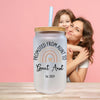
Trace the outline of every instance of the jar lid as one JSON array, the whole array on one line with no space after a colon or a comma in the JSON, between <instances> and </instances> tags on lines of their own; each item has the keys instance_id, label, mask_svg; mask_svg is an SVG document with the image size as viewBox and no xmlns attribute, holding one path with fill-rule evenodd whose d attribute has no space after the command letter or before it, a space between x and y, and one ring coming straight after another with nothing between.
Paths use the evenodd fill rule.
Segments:
<instances>
[{"instance_id":1,"label":"jar lid","mask_svg":"<svg viewBox=\"0 0 100 100\"><path fill-rule=\"evenodd\" d=\"M61 27L36 27L35 30L35 32L44 31L62 31L66 32L66 29Z\"/></svg>"}]
</instances>

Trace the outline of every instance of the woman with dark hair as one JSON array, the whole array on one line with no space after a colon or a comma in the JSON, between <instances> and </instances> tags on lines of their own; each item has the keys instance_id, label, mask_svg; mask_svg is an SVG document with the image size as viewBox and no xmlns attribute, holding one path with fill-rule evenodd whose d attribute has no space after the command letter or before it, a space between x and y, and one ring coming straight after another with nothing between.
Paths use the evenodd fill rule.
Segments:
<instances>
[{"instance_id":1,"label":"woman with dark hair","mask_svg":"<svg viewBox=\"0 0 100 100\"><path fill-rule=\"evenodd\" d=\"M68 81L75 82L82 82L84 81L86 76L89 63L89 60L92 64L93 62L93 51L94 53L93 46L94 43L93 38L93 30L90 22L87 20L81 17L80 17L76 19L75 19L69 27L67 32L66 33L67 40L68 44L67 57L67 71ZM75 45L75 49L74 47Z\"/></svg>"},{"instance_id":2,"label":"woman with dark hair","mask_svg":"<svg viewBox=\"0 0 100 100\"><path fill-rule=\"evenodd\" d=\"M54 18L53 25L54 26L56 26L66 28L67 45L67 74L68 80L66 81L70 82L68 81L75 82L84 82L87 72L89 64L89 60L92 64L93 62L93 51L94 53L93 46L94 43L93 38L93 29L90 22L87 20L81 17L80 17L76 19L75 18L75 17L72 11L68 9L61 9L63 10L59 10L56 14Z\"/></svg>"}]
</instances>

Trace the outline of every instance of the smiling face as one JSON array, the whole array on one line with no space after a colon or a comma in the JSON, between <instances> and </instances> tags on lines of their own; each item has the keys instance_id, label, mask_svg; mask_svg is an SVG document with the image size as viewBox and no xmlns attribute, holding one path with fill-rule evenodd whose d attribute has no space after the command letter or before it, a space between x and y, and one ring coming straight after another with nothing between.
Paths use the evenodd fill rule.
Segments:
<instances>
[{"instance_id":1,"label":"smiling face","mask_svg":"<svg viewBox=\"0 0 100 100\"><path fill-rule=\"evenodd\" d=\"M68 14L64 14L60 16L60 20L58 25L59 27L68 28L70 26L71 22L71 20Z\"/></svg>"},{"instance_id":2,"label":"smiling face","mask_svg":"<svg viewBox=\"0 0 100 100\"><path fill-rule=\"evenodd\" d=\"M74 21L69 27L67 32L66 35L67 39L69 44L77 44L82 40L83 32L83 22L79 21Z\"/></svg>"}]
</instances>

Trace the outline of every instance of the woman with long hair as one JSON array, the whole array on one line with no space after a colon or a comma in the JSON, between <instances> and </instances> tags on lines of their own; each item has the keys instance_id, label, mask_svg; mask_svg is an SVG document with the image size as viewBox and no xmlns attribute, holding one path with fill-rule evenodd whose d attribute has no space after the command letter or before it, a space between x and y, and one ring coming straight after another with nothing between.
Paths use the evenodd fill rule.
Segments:
<instances>
[{"instance_id":1,"label":"woman with long hair","mask_svg":"<svg viewBox=\"0 0 100 100\"><path fill-rule=\"evenodd\" d=\"M92 64L93 62L93 51L94 53L93 44L94 44L93 37L93 29L90 22L87 20L81 17L80 17L76 19L72 22L72 23L68 29L67 33L66 34L68 44L71 44L72 46L76 46L79 47L77 46L81 47L78 49L77 47L77 50L72 50L71 46L70 45L68 49L67 52L68 56L67 59L68 57L67 62L68 60L67 65L67 76L69 77L68 80L69 78L71 82L83 82L85 79L87 72L87 71L89 64L89 60Z\"/></svg>"},{"instance_id":2,"label":"woman with long hair","mask_svg":"<svg viewBox=\"0 0 100 100\"><path fill-rule=\"evenodd\" d=\"M89 62L93 63L93 51L94 53L93 44L94 44L93 37L93 30L92 26L90 22L84 18L80 17L76 19L75 18L75 17L72 11L68 9L62 9L57 12L53 22L53 26L56 26L66 28L67 47L67 81L70 82L70 81L73 82L84 82L87 72L89 64Z\"/></svg>"}]
</instances>

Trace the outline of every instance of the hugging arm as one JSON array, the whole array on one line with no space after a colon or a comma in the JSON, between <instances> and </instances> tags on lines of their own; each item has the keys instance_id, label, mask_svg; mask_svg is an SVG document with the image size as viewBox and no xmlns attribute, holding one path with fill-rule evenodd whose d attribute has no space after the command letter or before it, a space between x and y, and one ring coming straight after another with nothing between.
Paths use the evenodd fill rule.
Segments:
<instances>
[{"instance_id":1,"label":"hugging arm","mask_svg":"<svg viewBox=\"0 0 100 100\"><path fill-rule=\"evenodd\" d=\"M70 75L69 77L71 82L84 82L87 72L89 64L89 61L87 60L81 64L79 68L80 69L76 69L79 71L74 70Z\"/></svg>"},{"instance_id":2,"label":"hugging arm","mask_svg":"<svg viewBox=\"0 0 100 100\"><path fill-rule=\"evenodd\" d=\"M74 52L79 51L79 53L82 49L82 47L80 46L75 45L67 44L67 48L69 48Z\"/></svg>"},{"instance_id":3,"label":"hugging arm","mask_svg":"<svg viewBox=\"0 0 100 100\"><path fill-rule=\"evenodd\" d=\"M76 70L80 64L81 64L87 59L88 59L88 51L87 50L83 48L80 52L78 56L73 60L72 57L73 53L71 53L67 52L67 57L68 55L67 62L67 76L69 76L71 81L76 82L80 82L84 81L87 71L87 67L85 66L88 66L88 64L86 65L87 64L83 64L85 67L83 68L79 68L78 73Z\"/></svg>"},{"instance_id":4,"label":"hugging arm","mask_svg":"<svg viewBox=\"0 0 100 100\"><path fill-rule=\"evenodd\" d=\"M83 48L79 46L69 45L68 43L67 48L67 76L78 67L79 63L80 62L76 62L76 60L73 60L73 52L76 51L81 51L82 49Z\"/></svg>"}]
</instances>

